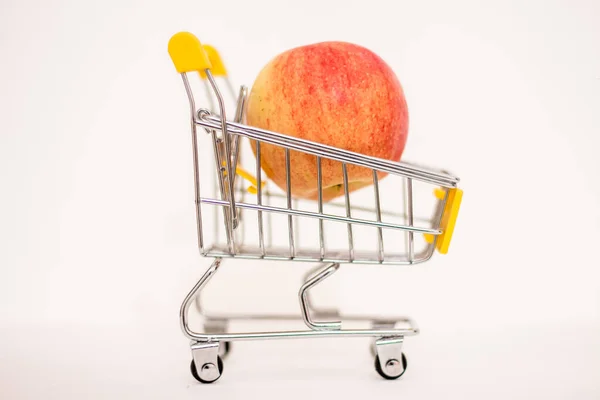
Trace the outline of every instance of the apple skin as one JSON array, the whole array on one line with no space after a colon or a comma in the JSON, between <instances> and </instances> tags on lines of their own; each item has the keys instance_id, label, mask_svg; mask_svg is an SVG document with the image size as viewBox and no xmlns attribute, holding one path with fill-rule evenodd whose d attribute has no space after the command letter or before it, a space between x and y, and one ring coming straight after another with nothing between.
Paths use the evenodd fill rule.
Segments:
<instances>
[{"instance_id":1,"label":"apple skin","mask_svg":"<svg viewBox=\"0 0 600 400\"><path fill-rule=\"evenodd\" d=\"M404 150L407 138L409 121L407 104L401 83L391 68L378 55L366 48L349 42L329 41L297 47L279 54L269 61L258 74L249 94L246 112L246 121L248 125L388 160L399 161ZM318 199L316 156L292 150L290 154L291 168L291 197L310 199ZM282 189L286 190L285 148L262 142L261 147L261 166L266 175ZM342 163L322 157L322 175L323 201L329 201L344 194ZM373 170L348 164L348 192L373 184ZM378 178L382 179L387 175L378 171ZM251 141L253 151L256 157L256 144Z\"/></svg>"}]
</instances>

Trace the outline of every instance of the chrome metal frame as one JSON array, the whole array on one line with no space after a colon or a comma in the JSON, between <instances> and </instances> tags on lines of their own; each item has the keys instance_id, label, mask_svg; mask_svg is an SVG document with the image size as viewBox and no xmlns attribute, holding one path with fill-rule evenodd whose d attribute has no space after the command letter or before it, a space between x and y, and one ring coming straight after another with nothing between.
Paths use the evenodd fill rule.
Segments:
<instances>
[{"instance_id":1,"label":"chrome metal frame","mask_svg":"<svg viewBox=\"0 0 600 400\"><path fill-rule=\"evenodd\" d=\"M190 104L194 178L194 190L198 245L202 256L213 257L214 261L184 299L180 312L181 329L186 337L191 340L193 357L192 371L201 382L214 382L221 374L220 343L242 340L331 337L336 336L373 337L379 372L386 378L397 378L405 372L405 360L401 350L404 337L418 334L419 329L409 317L385 318L341 316L336 310L320 310L311 304L309 290L335 273L342 264L365 264L408 265L421 263L430 259L434 252L437 236L441 234L440 223L447 196L436 204L430 218L415 216L413 208L413 182L420 182L443 188L456 188L460 179L445 172L429 169L403 162L394 162L368 156L243 124L247 89L241 86L233 121L227 120L224 99L210 70L206 69L209 104L214 105L213 94L217 101L218 113L205 108L196 109L193 93L187 73L182 73L182 79ZM210 315L201 307L200 293L222 264L225 258L232 258L312 262L318 263L317 268L307 276L299 291L300 315L286 316L251 315ZM351 204L351 194L346 190L343 197L343 204L333 202L326 205L342 207L344 215L324 212L322 176L322 159L336 160L342 164L344 188L348 187L347 164L370 168L373 174L373 186L373 198L372 208ZM290 190L290 151L299 151L316 157L318 188L317 211L309 211L298 208ZM283 195L263 188L264 179L261 167L261 147L263 143L279 146L285 150L286 177L287 184ZM302 319L309 329L305 330L229 333L227 327L229 321L245 319L283 320ZM207 133L212 142L216 176L212 195L201 196L198 147L198 126ZM251 140L256 142L256 154L251 170L255 171L257 184L254 203L245 200L248 196L239 178L236 182L236 169L239 165L242 140ZM382 209L378 171L403 179L404 184L404 211ZM298 228L295 218L318 219L319 247L305 249L298 246ZM346 224L348 248L333 252L327 250L324 229L324 222ZM213 206L215 222L221 209L226 242L218 242L219 225L215 223L213 235L216 242L208 246L203 223L203 206ZM377 247L367 252L356 249L353 227L364 226L374 228L377 233ZM287 217L287 246L273 246L270 216L279 214ZM406 233L406 252L388 252L397 246L384 246L384 229ZM193 331L189 325L189 312L194 301L198 312L204 317L205 333ZM245 210L255 211L257 216L257 231L251 232L245 229L243 214ZM415 251L415 233L434 235L434 240L419 252ZM370 321L371 329L342 329L344 321ZM358 211L373 212L374 219L352 217ZM403 217L404 223L384 221L388 216ZM277 198L285 200L285 207L272 205ZM246 244L247 237L257 237L256 245ZM233 95L233 87L227 79L226 83Z\"/></svg>"}]
</instances>

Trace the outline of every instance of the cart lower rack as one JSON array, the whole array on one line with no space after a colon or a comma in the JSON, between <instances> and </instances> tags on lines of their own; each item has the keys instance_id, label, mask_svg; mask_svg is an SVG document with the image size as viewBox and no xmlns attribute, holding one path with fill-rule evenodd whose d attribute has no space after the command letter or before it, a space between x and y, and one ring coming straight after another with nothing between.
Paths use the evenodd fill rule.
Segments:
<instances>
[{"instance_id":1,"label":"cart lower rack","mask_svg":"<svg viewBox=\"0 0 600 400\"><path fill-rule=\"evenodd\" d=\"M230 350L232 341L249 340L339 337L372 337L376 371L385 379L396 379L403 375L408 365L402 349L404 338L419 334L419 329L411 319L402 317L388 318L342 316L335 312L314 307L310 299L309 290L332 275L344 264L412 265L428 261L436 251L443 254L448 251L462 196L458 178L448 173L403 162L393 162L364 155L243 124L247 91L243 85L237 94L228 79L224 64L214 47L201 44L195 36L184 31L174 35L169 42L169 52L176 69L181 75L189 102L192 139L194 188L198 246L202 256L213 258L213 262L183 301L180 312L181 329L191 343L192 356L191 373L199 382L208 383L216 381L223 372L223 360ZM200 293L227 258L316 263L299 289L300 314L290 316L236 315L213 315L204 311L200 301ZM323 202L322 165L324 161L339 163L344 179L344 188L348 187L347 169L351 166L371 169L373 178L372 189L364 188L358 193L345 192L342 202ZM300 152L313 156L318 173L318 200L302 203L290 194L291 152ZM279 192L264 179L261 167L261 146L276 146L285 151L286 189ZM304 330L232 333L227 331L230 320L302 320L308 328ZM205 86L209 108L196 109L195 92L188 77L190 73L198 77L197 81ZM387 174L386 182L399 179L402 194L386 200L379 175ZM217 78L223 79L236 105L232 120L227 119L225 101L217 83ZM192 306L204 319L204 332L196 332L190 326L189 318ZM361 321L370 324L366 329L342 329L346 321ZM255 145L255 158L245 165L244 145ZM204 135L211 144L210 156L201 152L199 133ZM201 184L200 167L211 173L212 185ZM427 197L417 202L418 184L427 187ZM298 232L309 227L314 234L302 236ZM309 235L311 243L301 242ZM215 113L214 99L219 104Z\"/></svg>"}]
</instances>

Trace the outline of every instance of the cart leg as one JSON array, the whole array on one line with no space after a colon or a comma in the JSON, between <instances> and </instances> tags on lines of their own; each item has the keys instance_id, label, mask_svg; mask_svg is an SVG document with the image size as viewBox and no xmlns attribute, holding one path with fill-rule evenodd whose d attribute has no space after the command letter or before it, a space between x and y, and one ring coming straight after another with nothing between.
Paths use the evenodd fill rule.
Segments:
<instances>
[{"instance_id":1,"label":"cart leg","mask_svg":"<svg viewBox=\"0 0 600 400\"><path fill-rule=\"evenodd\" d=\"M195 306L196 310L200 316L204 318L204 325L203 329L205 333L218 334L227 333L229 320L225 318L213 319L207 316L206 315L202 306L202 303L200 293L197 293L194 298L193 302ZM224 342L223 341L224 345L219 347L219 354L223 359L227 356L231 349L231 342Z\"/></svg>"},{"instance_id":2,"label":"cart leg","mask_svg":"<svg viewBox=\"0 0 600 400\"><path fill-rule=\"evenodd\" d=\"M339 310L336 308L327 308L315 307L310 291L307 291L304 296L304 300L311 315L318 319L332 319L334 318L338 320L341 318ZM309 270L304 276L304 282L306 282L321 271L327 264L320 264L315 267Z\"/></svg>"},{"instance_id":3,"label":"cart leg","mask_svg":"<svg viewBox=\"0 0 600 400\"><path fill-rule=\"evenodd\" d=\"M381 338L376 341L376 345L377 355L375 359L375 367L378 373L383 377L387 379L396 379L403 375L407 367L407 363L406 358L402 352L403 336L399 336L397 337L387 337Z\"/></svg>"},{"instance_id":4,"label":"cart leg","mask_svg":"<svg viewBox=\"0 0 600 400\"><path fill-rule=\"evenodd\" d=\"M180 326L185 336L193 340L199 340L198 335L189 329L188 319L189 309L193 301L199 294L202 289L217 271L221 263L221 259L217 257L211 265L185 298L180 308Z\"/></svg>"},{"instance_id":5,"label":"cart leg","mask_svg":"<svg viewBox=\"0 0 600 400\"><path fill-rule=\"evenodd\" d=\"M299 291L299 300L300 302L303 320L308 327L314 330L341 330L341 321L320 322L316 322L312 320L308 299L308 291L310 289L330 276L339 269L340 264L335 263L327 266L307 280L301 287Z\"/></svg>"},{"instance_id":6,"label":"cart leg","mask_svg":"<svg viewBox=\"0 0 600 400\"><path fill-rule=\"evenodd\" d=\"M180 325L186 337L192 339L191 348L193 358L190 367L193 376L199 381L203 383L211 383L217 380L221 376L223 369L223 363L219 351L221 347L219 341L212 339L209 331L205 334L199 334L191 331L188 321L189 308L194 301L208 282L217 271L221 263L221 259L217 257L214 261L184 299L180 309ZM213 324L208 323L208 331L220 330L224 331L226 328L226 321L222 321L218 323L211 321Z\"/></svg>"}]
</instances>

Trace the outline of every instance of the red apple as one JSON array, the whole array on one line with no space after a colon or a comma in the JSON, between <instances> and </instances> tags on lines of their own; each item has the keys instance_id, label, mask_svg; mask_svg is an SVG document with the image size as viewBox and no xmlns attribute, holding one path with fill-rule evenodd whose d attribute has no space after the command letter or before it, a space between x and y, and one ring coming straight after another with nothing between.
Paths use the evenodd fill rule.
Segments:
<instances>
[{"instance_id":1,"label":"red apple","mask_svg":"<svg viewBox=\"0 0 600 400\"><path fill-rule=\"evenodd\" d=\"M247 124L253 126L367 155L395 161L400 160L408 136L408 110L402 86L394 72L383 59L367 48L347 42L322 42L291 49L280 54L269 61L259 73L250 91L246 113ZM291 150L291 192L294 197L312 199L318 199L316 156ZM285 152L283 148L262 143L261 148L261 165L266 175L282 189L286 188ZM322 158L323 199L327 201L344 194L342 166L340 162ZM373 184L373 171L367 168L348 165L348 192ZM378 178L385 178L385 173L379 173Z\"/></svg>"}]
</instances>

